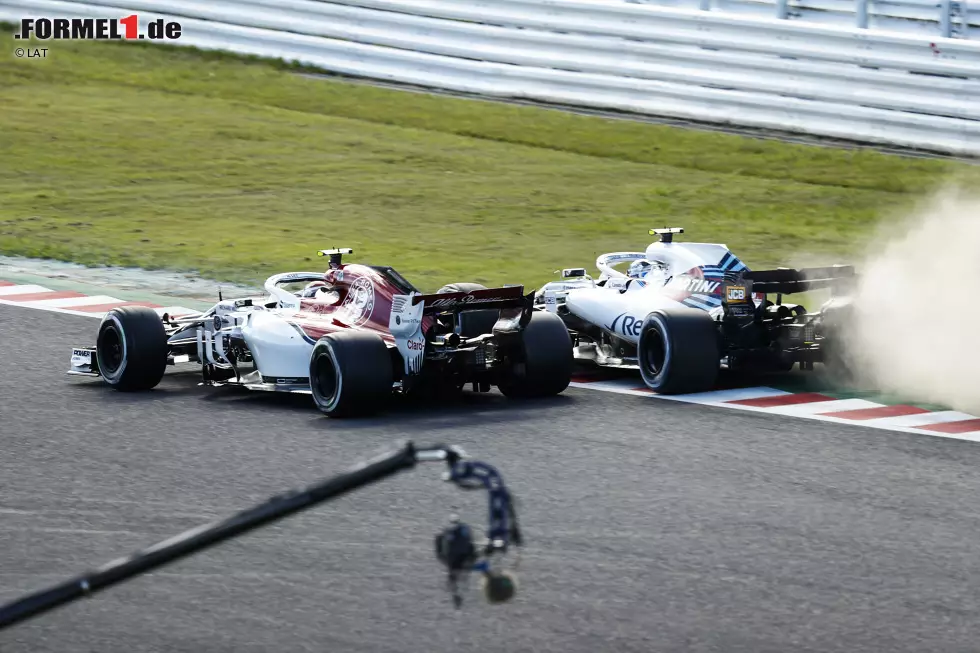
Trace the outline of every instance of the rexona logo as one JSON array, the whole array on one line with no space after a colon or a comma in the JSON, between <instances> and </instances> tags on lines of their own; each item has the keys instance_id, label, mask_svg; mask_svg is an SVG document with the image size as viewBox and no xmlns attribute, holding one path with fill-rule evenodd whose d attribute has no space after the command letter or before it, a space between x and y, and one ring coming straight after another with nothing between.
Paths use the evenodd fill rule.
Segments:
<instances>
[{"instance_id":1,"label":"rexona logo","mask_svg":"<svg viewBox=\"0 0 980 653\"><path fill-rule=\"evenodd\" d=\"M147 22L145 32L140 31L138 14L120 18L22 18L18 29L13 38L25 40L33 38L40 40L102 40L125 39L175 40L181 38L182 28L179 22L165 20L160 18Z\"/></svg>"},{"instance_id":2,"label":"rexona logo","mask_svg":"<svg viewBox=\"0 0 980 653\"><path fill-rule=\"evenodd\" d=\"M614 319L610 325L606 325L606 328L615 333L617 332L629 336L639 338L643 324L643 320L635 317L626 313L622 313Z\"/></svg>"}]
</instances>

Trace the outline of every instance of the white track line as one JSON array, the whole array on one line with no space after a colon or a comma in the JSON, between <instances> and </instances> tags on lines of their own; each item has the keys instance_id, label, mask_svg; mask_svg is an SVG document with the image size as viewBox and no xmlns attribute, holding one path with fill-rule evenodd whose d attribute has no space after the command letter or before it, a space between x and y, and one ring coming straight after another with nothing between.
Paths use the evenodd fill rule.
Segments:
<instances>
[{"instance_id":1,"label":"white track line","mask_svg":"<svg viewBox=\"0 0 980 653\"><path fill-rule=\"evenodd\" d=\"M692 403L707 405L726 405L726 402L753 399L758 399L793 394L788 392L767 387L750 387L689 394L682 396L684 401Z\"/></svg>"},{"instance_id":2,"label":"white track line","mask_svg":"<svg viewBox=\"0 0 980 653\"><path fill-rule=\"evenodd\" d=\"M20 302L7 300L0 298L0 305L5 305L16 306L49 312L78 316L92 318L97 318L101 319L105 313L101 312L87 312L78 310L74 310L70 308L64 308L45 306L31 306L29 302Z\"/></svg>"},{"instance_id":3,"label":"white track line","mask_svg":"<svg viewBox=\"0 0 980 653\"><path fill-rule=\"evenodd\" d=\"M853 420L814 414L797 416L805 419L864 427L921 435L980 442L980 429L963 433L946 433L935 431L925 430L908 425L895 425L893 420L900 418L886 418L866 420ZM922 414L922 417L941 416L930 421L925 421L919 426L938 423L962 421L966 419L976 419L976 417L959 413L954 419L944 412Z\"/></svg>"},{"instance_id":4,"label":"white track line","mask_svg":"<svg viewBox=\"0 0 980 653\"><path fill-rule=\"evenodd\" d=\"M42 309L51 307L54 308L66 308L89 305L94 305L116 303L121 303L124 301L110 296L100 295L89 296L70 298L35 300L18 303L26 307Z\"/></svg>"},{"instance_id":5,"label":"white track line","mask_svg":"<svg viewBox=\"0 0 980 653\"><path fill-rule=\"evenodd\" d=\"M0 296L12 296L16 295L49 292L55 292L50 289L39 285L16 285L12 286L6 286L0 287Z\"/></svg>"},{"instance_id":6,"label":"white track line","mask_svg":"<svg viewBox=\"0 0 980 653\"><path fill-rule=\"evenodd\" d=\"M789 416L808 416L825 413L871 408L879 408L885 405L861 399L840 399L828 401L818 401L765 408L765 412ZM835 418L847 422L853 422L854 420ZM732 406L738 408L743 406Z\"/></svg>"},{"instance_id":7,"label":"white track line","mask_svg":"<svg viewBox=\"0 0 980 653\"><path fill-rule=\"evenodd\" d=\"M841 399L771 407L742 405L726 403L732 401L797 394L766 387L758 387L700 393L689 395L663 395L631 388L642 387L642 380L638 378L635 383L630 380L621 379L589 382L571 382L570 387L637 396L643 396L685 403L693 403L743 411L783 416L905 433L980 442L980 429L963 433L944 433L916 428L927 425L978 419L974 416L956 411L941 411L912 415L861 420L856 420L820 414L849 410L884 407L885 405L861 399Z\"/></svg>"},{"instance_id":8,"label":"white track line","mask_svg":"<svg viewBox=\"0 0 980 653\"><path fill-rule=\"evenodd\" d=\"M32 284L0 286L0 305L10 305L84 317L101 319L108 311L93 311L75 310L87 306L94 306L106 304L125 304L129 301L106 295L98 295L68 298L40 299L25 301L17 301L14 297L27 294L54 293L61 292L40 285ZM197 310L181 306L153 307L161 317L165 312L172 316L189 315L199 313Z\"/></svg>"},{"instance_id":9,"label":"white track line","mask_svg":"<svg viewBox=\"0 0 980 653\"><path fill-rule=\"evenodd\" d=\"M661 395L643 389L643 379L637 378L635 382L626 381L621 379L604 381L580 382L571 382L570 387L582 388L635 396L651 396L660 399L707 405L716 405L737 408L741 406L729 406L725 402L750 399L758 399L793 394L788 392L767 387L758 387L740 388L681 395Z\"/></svg>"},{"instance_id":10,"label":"white track line","mask_svg":"<svg viewBox=\"0 0 980 653\"><path fill-rule=\"evenodd\" d=\"M577 382L570 382L570 387L582 388L627 395L640 396L649 396L651 393L630 389L643 385L641 380L634 384L624 385L616 381Z\"/></svg>"},{"instance_id":11,"label":"white track line","mask_svg":"<svg viewBox=\"0 0 980 653\"><path fill-rule=\"evenodd\" d=\"M914 427L937 424L971 420L977 418L975 416L956 411L940 411L936 412L923 413L870 420L880 424L889 424L898 427Z\"/></svg>"}]
</instances>

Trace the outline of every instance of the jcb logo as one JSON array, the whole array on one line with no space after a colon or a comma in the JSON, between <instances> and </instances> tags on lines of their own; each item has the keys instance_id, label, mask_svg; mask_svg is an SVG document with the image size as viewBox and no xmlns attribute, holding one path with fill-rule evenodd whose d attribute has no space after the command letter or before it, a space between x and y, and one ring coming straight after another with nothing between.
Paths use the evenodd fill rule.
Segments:
<instances>
[{"instance_id":1,"label":"jcb logo","mask_svg":"<svg viewBox=\"0 0 980 653\"><path fill-rule=\"evenodd\" d=\"M728 301L738 301L736 302L744 301L746 297L745 288L740 286L729 286L727 292L727 297Z\"/></svg>"}]
</instances>

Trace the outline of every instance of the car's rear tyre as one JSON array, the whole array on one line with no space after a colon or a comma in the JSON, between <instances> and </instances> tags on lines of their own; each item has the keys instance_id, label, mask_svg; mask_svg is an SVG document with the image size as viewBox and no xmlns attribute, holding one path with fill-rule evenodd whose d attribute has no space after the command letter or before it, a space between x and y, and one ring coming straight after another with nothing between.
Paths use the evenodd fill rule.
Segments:
<instances>
[{"instance_id":1,"label":"car's rear tyre","mask_svg":"<svg viewBox=\"0 0 980 653\"><path fill-rule=\"evenodd\" d=\"M504 395L513 398L532 398L558 395L567 388L571 380L574 360L572 343L567 329L561 319L551 313L541 312L534 312L526 328L521 332L520 349L517 356L518 364L498 382L498 387Z\"/></svg>"},{"instance_id":2,"label":"car's rear tyre","mask_svg":"<svg viewBox=\"0 0 980 653\"><path fill-rule=\"evenodd\" d=\"M720 366L720 358L717 328L710 316L702 310L685 308L654 311L647 316L642 327L637 352L640 371L645 384L654 391L663 394L675 394L699 392L712 389L717 379Z\"/></svg>"},{"instance_id":3,"label":"car's rear tyre","mask_svg":"<svg viewBox=\"0 0 980 653\"><path fill-rule=\"evenodd\" d=\"M112 309L105 315L100 325L96 345L96 354L98 369L105 382L117 390L129 392L149 390L158 385L166 371L169 350L166 332L160 316L150 307L126 306Z\"/></svg>"},{"instance_id":4,"label":"car's rear tyre","mask_svg":"<svg viewBox=\"0 0 980 653\"><path fill-rule=\"evenodd\" d=\"M314 401L319 410L330 417L349 417L370 415L381 411L386 407L391 397L393 381L393 370L392 359L382 338L378 334L356 331L327 334L318 340L311 355L309 373L311 390Z\"/></svg>"},{"instance_id":5,"label":"car's rear tyre","mask_svg":"<svg viewBox=\"0 0 980 653\"><path fill-rule=\"evenodd\" d=\"M460 335L464 338L471 338L490 333L499 317L499 310L488 309L484 310L466 311L459 314L461 329ZM439 289L438 293L471 292L475 290L486 290L485 286L475 283L450 283Z\"/></svg>"}]
</instances>

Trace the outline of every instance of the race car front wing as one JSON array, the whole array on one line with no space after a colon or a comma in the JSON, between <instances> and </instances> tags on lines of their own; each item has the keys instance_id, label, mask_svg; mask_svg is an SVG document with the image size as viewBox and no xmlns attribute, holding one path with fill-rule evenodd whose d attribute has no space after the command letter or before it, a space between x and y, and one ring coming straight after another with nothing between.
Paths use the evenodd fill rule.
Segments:
<instances>
[{"instance_id":1,"label":"race car front wing","mask_svg":"<svg viewBox=\"0 0 980 653\"><path fill-rule=\"evenodd\" d=\"M96 377L100 376L95 347L87 348L73 348L70 363L70 368L67 374L81 376Z\"/></svg>"}]
</instances>

